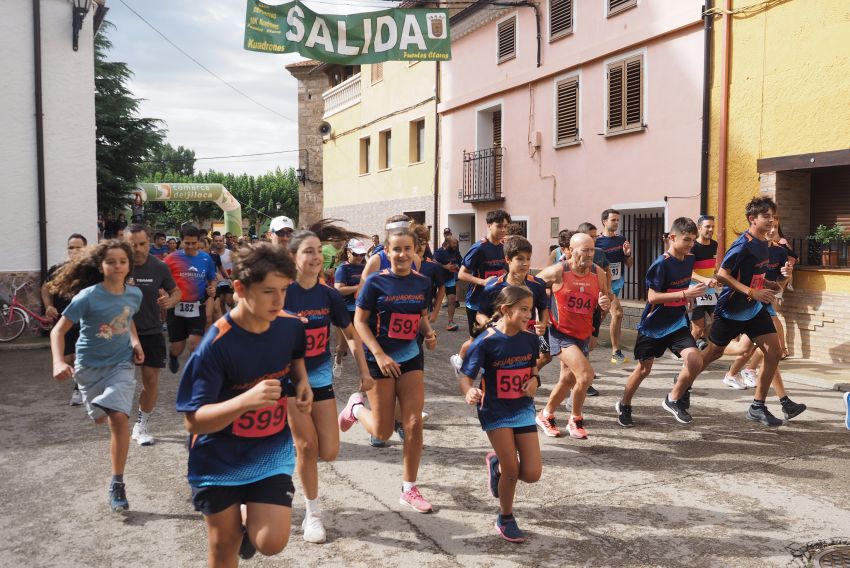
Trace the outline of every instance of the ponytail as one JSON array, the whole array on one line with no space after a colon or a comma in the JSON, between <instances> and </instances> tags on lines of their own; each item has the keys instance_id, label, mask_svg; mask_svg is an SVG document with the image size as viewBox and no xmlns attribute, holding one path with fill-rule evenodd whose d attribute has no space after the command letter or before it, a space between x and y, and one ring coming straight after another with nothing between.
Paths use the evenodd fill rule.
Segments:
<instances>
[{"instance_id":1,"label":"ponytail","mask_svg":"<svg viewBox=\"0 0 850 568\"><path fill-rule=\"evenodd\" d=\"M528 298L532 298L533 295L526 287L509 285L503 288L499 294L493 306L494 310L493 315L482 325L476 324L473 329L473 336L479 335L482 331L496 323L503 315L501 309L503 307L510 307L515 305L521 301Z\"/></svg>"}]
</instances>

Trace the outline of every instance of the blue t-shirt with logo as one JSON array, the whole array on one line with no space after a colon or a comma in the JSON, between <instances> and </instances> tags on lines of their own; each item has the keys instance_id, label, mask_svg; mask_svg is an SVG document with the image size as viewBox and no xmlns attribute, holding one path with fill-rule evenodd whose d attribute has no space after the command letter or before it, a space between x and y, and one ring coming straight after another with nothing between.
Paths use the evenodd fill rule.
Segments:
<instances>
[{"instance_id":1,"label":"blue t-shirt with logo","mask_svg":"<svg viewBox=\"0 0 850 568\"><path fill-rule=\"evenodd\" d=\"M306 339L305 364L310 384L313 388L325 387L332 384L332 358L330 352L330 324L346 329L351 322L351 317L339 292L321 281L308 290L302 287L296 282L292 282L287 289L284 305L285 310L308 320L305 329Z\"/></svg>"},{"instance_id":2,"label":"blue t-shirt with logo","mask_svg":"<svg viewBox=\"0 0 850 568\"><path fill-rule=\"evenodd\" d=\"M434 260L441 265L450 264L450 263L455 264L458 268L461 266L463 259L457 250L448 250L443 247L439 247L434 254ZM443 275L445 286L450 287L456 286L457 278L457 270L453 272L443 268Z\"/></svg>"},{"instance_id":3,"label":"blue t-shirt with logo","mask_svg":"<svg viewBox=\"0 0 850 568\"><path fill-rule=\"evenodd\" d=\"M653 262L646 274L646 287L658 293L677 293L681 295L674 300L661 304L646 304L640 321L637 328L640 333L651 338L662 338L682 328L688 328L687 309L688 301L680 294L689 288L691 280L695 258L693 254L688 254L681 260L668 253L664 253Z\"/></svg>"},{"instance_id":4,"label":"blue t-shirt with logo","mask_svg":"<svg viewBox=\"0 0 850 568\"><path fill-rule=\"evenodd\" d=\"M766 240L760 240L747 231L737 238L727 251L720 266L729 271L732 276L744 285L756 290L763 289L769 262L769 255L768 244ZM749 320L756 316L763 307L763 303L747 298L746 294L735 292L730 286L725 286L720 293L715 312L725 318L740 321Z\"/></svg>"},{"instance_id":5,"label":"blue t-shirt with logo","mask_svg":"<svg viewBox=\"0 0 850 568\"><path fill-rule=\"evenodd\" d=\"M407 361L419 355L419 346L416 340L419 332L419 322L422 311L427 309L427 300L431 285L430 280L420 273L413 271L404 276L395 275L390 269L371 274L365 281L357 299L357 307L370 312L369 321L370 328L384 352L398 363ZM364 345L364 350L368 360L375 360L374 355Z\"/></svg>"},{"instance_id":6,"label":"blue t-shirt with logo","mask_svg":"<svg viewBox=\"0 0 850 568\"><path fill-rule=\"evenodd\" d=\"M507 264L505 260L504 247L501 243L494 245L489 239L485 238L473 244L463 259L462 265L475 277L486 280L494 276L498 277L507 272ZM471 309L479 310L479 297L485 286L471 285L467 287L466 300L466 306Z\"/></svg>"},{"instance_id":7,"label":"blue t-shirt with logo","mask_svg":"<svg viewBox=\"0 0 850 568\"><path fill-rule=\"evenodd\" d=\"M96 368L108 367L121 362L128 362L132 360L131 329L134 314L138 313L142 300L142 291L134 286L127 285L122 294L113 294L104 289L102 282L82 290L72 298L62 315L74 323L80 325L80 335L76 345L76 364L82 366Z\"/></svg>"},{"instance_id":8,"label":"blue t-shirt with logo","mask_svg":"<svg viewBox=\"0 0 850 568\"><path fill-rule=\"evenodd\" d=\"M291 361L304 358L305 340L304 326L297 316L282 311L265 332L258 334L242 329L227 314L212 325L185 366L178 389L176 408L178 412L194 412L206 405L219 403L236 397L263 380L279 379L283 386L283 396L278 402L268 407L246 412L229 425L217 432L193 436L189 450L188 481L193 487L246 485L276 475L292 475L295 463L295 450L286 418L286 386L291 383Z\"/></svg>"},{"instance_id":9,"label":"blue t-shirt with logo","mask_svg":"<svg viewBox=\"0 0 850 568\"><path fill-rule=\"evenodd\" d=\"M366 264L351 264L346 262L342 264L336 269L334 277L334 282L346 286L359 286L362 274ZM348 312L354 312L356 308L356 293L346 295L342 295L346 305Z\"/></svg>"},{"instance_id":10,"label":"blue t-shirt with logo","mask_svg":"<svg viewBox=\"0 0 850 568\"><path fill-rule=\"evenodd\" d=\"M781 270L790 257L789 250L784 246L774 243L770 243L768 247L769 257L768 267L765 276L766 280L775 282L783 278Z\"/></svg>"},{"instance_id":11,"label":"blue t-shirt with logo","mask_svg":"<svg viewBox=\"0 0 850 568\"><path fill-rule=\"evenodd\" d=\"M507 274L501 276L497 279L487 284L481 294L478 312L489 318L493 315L495 302L502 290L509 285L507 282ZM546 292L546 286L544 282L535 276L527 275L525 284L533 296L533 307L537 312L536 320L540 320L544 310L548 310L550 304L550 300Z\"/></svg>"},{"instance_id":12,"label":"blue t-shirt with logo","mask_svg":"<svg viewBox=\"0 0 850 568\"><path fill-rule=\"evenodd\" d=\"M440 287L444 286L444 280L443 276L444 270L439 264L432 260L428 259L423 259L422 265L419 270L421 274L429 278L431 282L431 286L427 300L428 309L430 313L435 307L434 303L436 298L437 292Z\"/></svg>"},{"instance_id":13,"label":"blue t-shirt with logo","mask_svg":"<svg viewBox=\"0 0 850 568\"><path fill-rule=\"evenodd\" d=\"M624 286L624 272L626 257L623 249L623 245L626 241L625 237L618 235L611 236L601 235L596 239L596 247L600 248L605 253L606 257L609 262L612 273L612 288L617 291Z\"/></svg>"}]
</instances>

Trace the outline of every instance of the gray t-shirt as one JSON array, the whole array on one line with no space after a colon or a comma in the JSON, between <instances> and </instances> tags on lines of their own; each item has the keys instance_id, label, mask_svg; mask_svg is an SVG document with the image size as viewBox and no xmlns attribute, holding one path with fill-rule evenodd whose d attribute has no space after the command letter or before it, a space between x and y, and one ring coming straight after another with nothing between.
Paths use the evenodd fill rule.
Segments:
<instances>
[{"instance_id":1,"label":"gray t-shirt","mask_svg":"<svg viewBox=\"0 0 850 568\"><path fill-rule=\"evenodd\" d=\"M142 292L142 300L140 308L134 317L138 335L152 335L163 332L160 317L160 308L157 302L160 289L164 289L169 294L176 286L169 268L164 262L149 254L147 260L144 265L134 266L132 274L133 282Z\"/></svg>"}]
</instances>

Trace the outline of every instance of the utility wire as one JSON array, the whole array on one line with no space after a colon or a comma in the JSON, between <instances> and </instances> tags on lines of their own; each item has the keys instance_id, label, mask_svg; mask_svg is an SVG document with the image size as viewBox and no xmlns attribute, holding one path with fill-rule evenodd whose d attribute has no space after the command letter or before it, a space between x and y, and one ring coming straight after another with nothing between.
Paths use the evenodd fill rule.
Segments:
<instances>
[{"instance_id":1,"label":"utility wire","mask_svg":"<svg viewBox=\"0 0 850 568\"><path fill-rule=\"evenodd\" d=\"M234 158L256 156L262 156L287 153L297 152L301 149L289 149L291 150L271 151L272 152L253 153L221 156L203 157L198 158L196 157L190 158L193 160L210 160L230 158ZM176 158L172 159L158 159L140 160L139 163L170 162L179 162L187 160L187 158Z\"/></svg>"}]
</instances>

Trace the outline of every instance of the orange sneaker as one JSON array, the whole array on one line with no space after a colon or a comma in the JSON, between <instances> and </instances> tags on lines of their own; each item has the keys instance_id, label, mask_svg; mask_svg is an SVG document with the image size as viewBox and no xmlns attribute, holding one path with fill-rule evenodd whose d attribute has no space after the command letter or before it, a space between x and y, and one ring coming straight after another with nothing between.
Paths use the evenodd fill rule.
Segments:
<instances>
[{"instance_id":1,"label":"orange sneaker","mask_svg":"<svg viewBox=\"0 0 850 568\"><path fill-rule=\"evenodd\" d=\"M535 420L537 425L538 425L546 436L551 437L560 437L561 433L556 424L554 414L548 417L544 417L541 410L537 415Z\"/></svg>"},{"instance_id":2,"label":"orange sneaker","mask_svg":"<svg viewBox=\"0 0 850 568\"><path fill-rule=\"evenodd\" d=\"M587 439L588 435L583 425L583 416L571 416L568 422L567 428L570 436L576 439Z\"/></svg>"}]
</instances>

